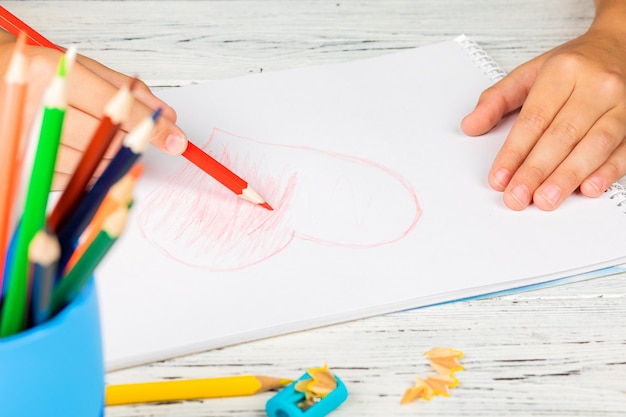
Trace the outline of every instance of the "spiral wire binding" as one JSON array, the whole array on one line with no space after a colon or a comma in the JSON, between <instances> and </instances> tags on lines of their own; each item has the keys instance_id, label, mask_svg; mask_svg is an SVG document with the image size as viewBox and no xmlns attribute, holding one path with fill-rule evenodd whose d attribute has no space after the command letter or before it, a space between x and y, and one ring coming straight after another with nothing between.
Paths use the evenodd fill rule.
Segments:
<instances>
[{"instance_id":1,"label":"spiral wire binding","mask_svg":"<svg viewBox=\"0 0 626 417\"><path fill-rule=\"evenodd\" d=\"M475 42L464 35L462 35L454 39L461 47L472 61L476 63L479 68L484 72L491 81L497 81L503 78L507 74L489 55L482 47Z\"/></svg>"},{"instance_id":2,"label":"spiral wire binding","mask_svg":"<svg viewBox=\"0 0 626 417\"><path fill-rule=\"evenodd\" d=\"M609 199L616 200L616 206L625 208L623 211L626 215L626 189L623 185L616 181L607 191L609 194Z\"/></svg>"}]
</instances>

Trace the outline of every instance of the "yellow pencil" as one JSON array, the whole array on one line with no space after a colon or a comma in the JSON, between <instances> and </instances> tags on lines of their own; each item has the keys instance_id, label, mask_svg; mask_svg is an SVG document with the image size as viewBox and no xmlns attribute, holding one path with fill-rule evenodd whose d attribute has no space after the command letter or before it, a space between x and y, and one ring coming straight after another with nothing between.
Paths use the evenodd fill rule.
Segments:
<instances>
[{"instance_id":1,"label":"yellow pencil","mask_svg":"<svg viewBox=\"0 0 626 417\"><path fill-rule=\"evenodd\" d=\"M274 389L283 387L294 381L288 379L263 376L245 375L199 379L186 379L115 385L106 386L105 401L106 406L155 402L227 397L252 395Z\"/></svg>"}]
</instances>

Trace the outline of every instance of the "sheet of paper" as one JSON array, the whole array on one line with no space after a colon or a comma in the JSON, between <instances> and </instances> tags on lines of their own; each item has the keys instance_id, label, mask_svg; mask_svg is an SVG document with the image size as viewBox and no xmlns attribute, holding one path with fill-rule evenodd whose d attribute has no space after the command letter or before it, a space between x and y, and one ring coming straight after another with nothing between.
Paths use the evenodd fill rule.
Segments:
<instances>
[{"instance_id":1,"label":"sheet of paper","mask_svg":"<svg viewBox=\"0 0 626 417\"><path fill-rule=\"evenodd\" d=\"M480 92L492 83L454 40L363 61L255 75L159 92L177 110L180 125L197 144L249 182L276 209L272 212L240 199L184 159L150 150L142 161L147 165L136 194L128 229L97 272L107 367L113 369L297 330L538 283L626 262L622 233L626 215L604 196L593 200L575 196L554 212L542 212L532 207L520 213L506 209L486 180L490 165L511 124L510 119L482 138L466 137L460 130L460 120L473 108Z\"/></svg>"}]
</instances>

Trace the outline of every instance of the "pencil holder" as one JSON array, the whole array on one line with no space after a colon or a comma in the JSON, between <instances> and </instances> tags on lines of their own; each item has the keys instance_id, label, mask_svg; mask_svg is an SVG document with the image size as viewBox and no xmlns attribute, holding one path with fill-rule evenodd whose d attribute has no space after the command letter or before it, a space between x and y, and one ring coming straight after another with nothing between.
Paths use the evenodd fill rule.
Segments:
<instances>
[{"instance_id":1,"label":"pencil holder","mask_svg":"<svg viewBox=\"0 0 626 417\"><path fill-rule=\"evenodd\" d=\"M0 415L9 417L102 417L104 408L104 375L98 303L96 288L92 278L73 302L51 319L43 324L13 336L0 339Z\"/></svg>"}]
</instances>

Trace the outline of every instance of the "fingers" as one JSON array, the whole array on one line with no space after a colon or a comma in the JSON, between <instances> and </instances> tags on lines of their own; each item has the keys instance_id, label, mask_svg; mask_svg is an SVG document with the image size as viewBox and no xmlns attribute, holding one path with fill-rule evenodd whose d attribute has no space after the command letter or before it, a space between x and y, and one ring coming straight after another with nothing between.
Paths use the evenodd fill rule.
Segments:
<instances>
[{"instance_id":1,"label":"fingers","mask_svg":"<svg viewBox=\"0 0 626 417\"><path fill-rule=\"evenodd\" d=\"M171 107L154 95L150 89L143 81L139 80L134 89L134 94L137 99L152 109L162 108L161 116L175 122L176 120L176 113ZM121 73L111 69L90 58L82 56L78 56L78 60L83 66L110 83L115 87L120 88L129 82L129 77Z\"/></svg>"},{"instance_id":2,"label":"fingers","mask_svg":"<svg viewBox=\"0 0 626 417\"><path fill-rule=\"evenodd\" d=\"M590 197L596 197L608 189L614 183L621 178L626 171L626 136L624 136L619 146L603 164L581 184L580 189L583 195Z\"/></svg>"},{"instance_id":3,"label":"fingers","mask_svg":"<svg viewBox=\"0 0 626 417\"><path fill-rule=\"evenodd\" d=\"M53 186L55 190L63 189L72 174L75 170L83 156L85 150L89 144L92 135L96 130L100 121L95 117L74 108L69 108L66 115L62 137L62 141L57 159L56 171ZM126 132L118 132L104 156L103 160L94 173L94 177L98 178L102 173L119 148Z\"/></svg>"},{"instance_id":4,"label":"fingers","mask_svg":"<svg viewBox=\"0 0 626 417\"><path fill-rule=\"evenodd\" d=\"M482 93L474 110L463 119L461 125L462 130L468 135L473 136L482 135L490 130L507 114L521 107L525 100L531 87L535 80L537 72L537 67L540 61L536 60L519 67L491 87L487 89Z\"/></svg>"},{"instance_id":5,"label":"fingers","mask_svg":"<svg viewBox=\"0 0 626 417\"><path fill-rule=\"evenodd\" d=\"M147 86L139 80L133 93L135 99L128 120L122 125L122 129L127 132L147 117L152 115L156 108L161 107L166 117L159 118L152 141L152 144L168 153L176 155L181 153L186 149L187 141L185 134L175 123L176 117L174 110L152 95ZM117 87L88 68L79 63L73 71L70 80L70 91L69 100L72 107L99 119L105 106L118 90ZM147 103L139 99L141 96Z\"/></svg>"},{"instance_id":6,"label":"fingers","mask_svg":"<svg viewBox=\"0 0 626 417\"><path fill-rule=\"evenodd\" d=\"M57 167L57 174L54 181L56 189L63 187L81 160L82 156L99 124L106 105L124 84L130 83L130 78L110 70L109 78L113 79L115 85L98 75L107 72L106 67L91 63L92 67L97 66L101 69L99 74L79 63L72 70L69 80L69 107L67 112ZM173 109L154 96L143 82L137 80L133 89L134 102L127 120L123 124L105 155L105 159L94 175L99 176L109 160L117 152L125 135L147 117L151 116L156 108L160 108L165 117L160 117L151 142L160 149L175 155L182 153L186 149L187 139L181 129L175 125L176 115Z\"/></svg>"},{"instance_id":7,"label":"fingers","mask_svg":"<svg viewBox=\"0 0 626 417\"><path fill-rule=\"evenodd\" d=\"M625 156L623 148L615 155L626 134L626 109L621 100L626 91L620 78L607 75L587 80L581 80L582 66L579 57L573 55L547 66L538 77L508 137L496 158L489 175L490 185L497 190L504 191L504 204L515 210L521 210L533 203L542 210L554 210L583 183L582 191L585 195L596 196L605 190L608 185L624 173L624 163L618 158Z\"/></svg>"}]
</instances>

